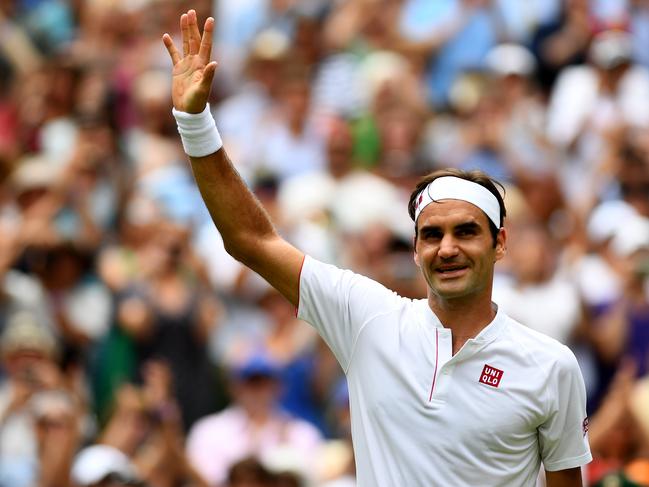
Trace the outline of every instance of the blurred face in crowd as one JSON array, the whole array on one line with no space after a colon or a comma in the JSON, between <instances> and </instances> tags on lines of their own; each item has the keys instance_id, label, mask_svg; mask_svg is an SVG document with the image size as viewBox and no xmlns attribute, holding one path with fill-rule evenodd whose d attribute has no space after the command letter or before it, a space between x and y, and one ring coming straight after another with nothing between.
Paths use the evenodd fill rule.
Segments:
<instances>
[{"instance_id":1,"label":"blurred face in crowd","mask_svg":"<svg viewBox=\"0 0 649 487\"><path fill-rule=\"evenodd\" d=\"M351 130L345 122L336 120L332 125L330 133L327 142L328 170L334 178L343 177L351 168L352 158L353 142Z\"/></svg>"},{"instance_id":2,"label":"blurred face in crowd","mask_svg":"<svg viewBox=\"0 0 649 487\"><path fill-rule=\"evenodd\" d=\"M181 226L168 222L164 222L159 224L149 241L147 253L155 263L155 269L160 272L168 271L177 269L182 263L185 254L188 235L187 231Z\"/></svg>"},{"instance_id":3,"label":"blurred face in crowd","mask_svg":"<svg viewBox=\"0 0 649 487\"><path fill-rule=\"evenodd\" d=\"M293 127L301 128L305 121L308 114L310 99L310 87L308 79L296 77L284 81L281 94L281 102L286 112L288 118L289 124Z\"/></svg>"},{"instance_id":4,"label":"blurred face in crowd","mask_svg":"<svg viewBox=\"0 0 649 487\"><path fill-rule=\"evenodd\" d=\"M280 389L278 381L273 377L267 375L255 374L237 380L234 389L234 394L237 401L250 415L259 415L263 416L269 413L274 409L279 393Z\"/></svg>"},{"instance_id":5,"label":"blurred face in crowd","mask_svg":"<svg viewBox=\"0 0 649 487\"><path fill-rule=\"evenodd\" d=\"M486 214L470 203L458 200L444 200L430 204L422 211L417 222L418 234L415 244L415 262L420 268L429 288L429 294L443 301L459 299L473 299L491 295L494 266L495 262L504 256L505 248L505 233L502 229L498 234L495 246Z\"/></svg>"},{"instance_id":6,"label":"blurred face in crowd","mask_svg":"<svg viewBox=\"0 0 649 487\"><path fill-rule=\"evenodd\" d=\"M509 251L508 256L511 262L511 268L519 283L526 284L530 284L543 282L550 274L554 266L553 257L552 253L554 248L547 234L542 228L536 226L528 225L514 230L511 234L511 241L514 243Z\"/></svg>"},{"instance_id":7,"label":"blurred face in crowd","mask_svg":"<svg viewBox=\"0 0 649 487\"><path fill-rule=\"evenodd\" d=\"M40 350L27 348L21 348L5 353L3 357L3 368L11 376L17 379L36 386L38 381L38 375L37 371L45 364L50 364L50 357L44 352Z\"/></svg>"}]
</instances>

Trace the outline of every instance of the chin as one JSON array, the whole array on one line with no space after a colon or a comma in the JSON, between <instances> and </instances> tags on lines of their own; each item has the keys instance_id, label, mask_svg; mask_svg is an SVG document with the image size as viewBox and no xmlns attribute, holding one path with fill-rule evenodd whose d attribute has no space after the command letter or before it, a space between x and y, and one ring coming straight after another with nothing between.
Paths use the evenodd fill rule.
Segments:
<instances>
[{"instance_id":1,"label":"chin","mask_svg":"<svg viewBox=\"0 0 649 487\"><path fill-rule=\"evenodd\" d=\"M435 287L431 287L433 294L444 300L464 297L470 294L469 290L465 287L437 286Z\"/></svg>"},{"instance_id":2,"label":"chin","mask_svg":"<svg viewBox=\"0 0 649 487\"><path fill-rule=\"evenodd\" d=\"M469 293L464 292L460 291L456 292L438 292L434 293L442 299L447 301L455 299L463 298L469 295Z\"/></svg>"}]
</instances>

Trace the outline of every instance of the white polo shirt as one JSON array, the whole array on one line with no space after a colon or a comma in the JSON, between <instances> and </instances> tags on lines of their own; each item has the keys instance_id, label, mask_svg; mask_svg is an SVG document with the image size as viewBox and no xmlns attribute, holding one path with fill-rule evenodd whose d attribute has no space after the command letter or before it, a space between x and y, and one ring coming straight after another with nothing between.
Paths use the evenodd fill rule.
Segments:
<instances>
[{"instance_id":1,"label":"white polo shirt","mask_svg":"<svg viewBox=\"0 0 649 487\"><path fill-rule=\"evenodd\" d=\"M582 466L591 460L587 437L585 388L576 359L569 349L555 340L523 326L499 311L493 321L452 357L451 330L444 328L425 300L406 299L367 278L306 257L301 274L298 316L314 326L331 348L346 373L349 387L353 438L359 487L512 486L534 486L542 462L545 470L554 471Z\"/></svg>"}]
</instances>

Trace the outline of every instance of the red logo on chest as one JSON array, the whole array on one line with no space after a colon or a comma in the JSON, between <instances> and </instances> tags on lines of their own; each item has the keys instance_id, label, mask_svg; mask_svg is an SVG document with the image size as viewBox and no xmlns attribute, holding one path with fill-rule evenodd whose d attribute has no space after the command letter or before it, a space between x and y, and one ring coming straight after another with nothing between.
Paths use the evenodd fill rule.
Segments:
<instances>
[{"instance_id":1,"label":"red logo on chest","mask_svg":"<svg viewBox=\"0 0 649 487\"><path fill-rule=\"evenodd\" d=\"M503 371L495 368L489 365L485 364L480 377L479 382L496 388L498 387L502 379Z\"/></svg>"}]
</instances>

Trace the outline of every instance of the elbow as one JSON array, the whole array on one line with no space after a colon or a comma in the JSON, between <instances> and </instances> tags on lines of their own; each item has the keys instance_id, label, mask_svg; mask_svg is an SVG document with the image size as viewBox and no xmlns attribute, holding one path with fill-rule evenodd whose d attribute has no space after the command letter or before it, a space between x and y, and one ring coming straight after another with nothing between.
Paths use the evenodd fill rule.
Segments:
<instances>
[{"instance_id":1,"label":"elbow","mask_svg":"<svg viewBox=\"0 0 649 487\"><path fill-rule=\"evenodd\" d=\"M228 254L236 260L249 268L254 265L255 257L259 255L260 251L260 245L254 239L240 239L234 242L230 242L225 245L225 249Z\"/></svg>"},{"instance_id":2,"label":"elbow","mask_svg":"<svg viewBox=\"0 0 649 487\"><path fill-rule=\"evenodd\" d=\"M248 251L246 250L244 245L237 243L225 243L225 249L228 254L236 260L244 264L246 263L248 257Z\"/></svg>"},{"instance_id":3,"label":"elbow","mask_svg":"<svg viewBox=\"0 0 649 487\"><path fill-rule=\"evenodd\" d=\"M226 252L237 261L254 270L264 261L265 256L268 256L269 246L278 236L273 230L261 235L248 235L245 237L234 239L224 243Z\"/></svg>"}]
</instances>

